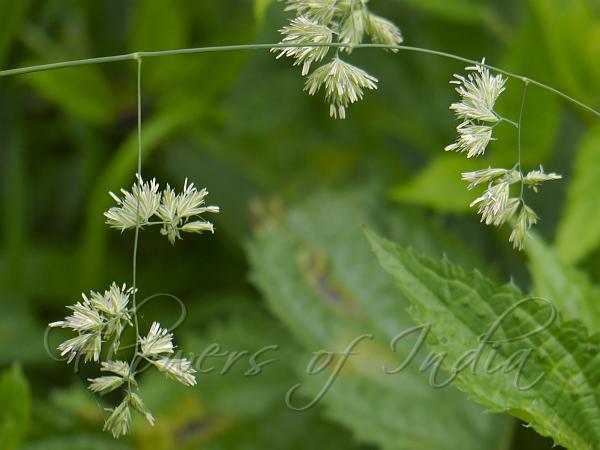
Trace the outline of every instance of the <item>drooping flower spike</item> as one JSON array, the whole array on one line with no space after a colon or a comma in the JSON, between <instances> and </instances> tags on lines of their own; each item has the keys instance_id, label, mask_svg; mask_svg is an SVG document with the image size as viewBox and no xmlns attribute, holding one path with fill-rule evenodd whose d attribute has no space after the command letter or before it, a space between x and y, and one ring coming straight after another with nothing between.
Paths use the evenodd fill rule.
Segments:
<instances>
[{"instance_id":1,"label":"drooping flower spike","mask_svg":"<svg viewBox=\"0 0 600 450\"><path fill-rule=\"evenodd\" d=\"M135 313L129 309L129 296L134 292L124 285L120 288L114 283L103 295L93 291L89 297L83 294L83 301L69 307L74 313L61 321L50 323L50 327L68 328L78 333L76 337L69 339L58 346L61 355L66 357L69 363L78 356L84 356L86 360L98 361L104 346L108 345L107 360L101 362L100 371L108 374L98 377L88 379L90 391L103 395L121 388L126 388L126 396L117 407L108 411L112 412L105 423L104 429L111 432L115 438L127 434L131 423L131 408L143 415L150 424L154 425L154 418L143 402L140 396L132 390L138 386L135 367L124 361L111 358L117 353L121 336L126 326L134 326L130 317ZM196 385L195 372L190 361L184 358L171 358L166 356L174 352L173 334L162 328L158 322L154 322L146 336L139 339L141 355L149 362L168 377L188 386Z\"/></svg>"},{"instance_id":2,"label":"drooping flower spike","mask_svg":"<svg viewBox=\"0 0 600 450\"><path fill-rule=\"evenodd\" d=\"M136 336L136 351L133 361L129 363L115 358L120 348L121 337L126 327L134 327L138 331L133 319L136 314L135 301L130 301L132 296L135 300L136 289L114 283L103 293L93 291L88 295L82 293L82 301L68 307L73 312L63 320L51 323L50 327L71 329L76 335L57 346L61 355L70 363L76 358L83 357L85 362L91 361L100 362L100 371L107 373L95 378L89 378L89 389L93 392L102 395L122 389L126 392L118 407L107 409L110 413L103 428L117 438L128 433L131 425L131 410L138 412L153 426L155 420L139 395L133 390L138 388L137 375L138 358L142 358L168 377L188 386L196 385L195 372L190 361L184 358L173 358L169 357L174 351L173 334L154 321L145 337ZM161 234L166 235L171 243L181 238L181 233L193 233L214 232L213 225L201 217L207 213L219 213L219 207L205 205L205 199L208 194L206 189L198 190L194 184L185 180L182 192L178 193L168 185L162 192L155 178L146 183L138 174L131 191L121 189L121 197L110 193L117 204L104 214L110 226L122 231L156 225L161 225ZM105 361L100 361L102 355L106 355Z\"/></svg>"},{"instance_id":3,"label":"drooping flower spike","mask_svg":"<svg viewBox=\"0 0 600 450\"><path fill-rule=\"evenodd\" d=\"M397 26L390 21L369 11L366 5L368 0L288 0L286 10L293 11L298 15L288 25L279 30L284 37L280 44L285 47L272 48L272 51L278 53L278 58L285 56L295 59L294 65L302 66L302 76L309 76L304 86L311 96L323 89L328 102L331 117L345 119L349 105L362 99L366 89L372 90L377 88L377 79L361 69L342 60L340 54L344 52L350 54L355 46L362 43L365 36L369 36L372 42L393 48L403 42L402 34ZM330 61L317 68L309 75L310 71L315 64L321 62L329 53L331 44L338 44L335 54Z\"/></svg>"},{"instance_id":4,"label":"drooping flower spike","mask_svg":"<svg viewBox=\"0 0 600 450\"><path fill-rule=\"evenodd\" d=\"M450 109L454 111L457 117L461 121L457 128L459 136L456 142L445 147L445 151L455 151L467 153L468 158L479 156L483 155L489 143L493 140L493 125L503 119L494 111L495 104L501 94L505 89L506 79L500 75L493 76L485 66L484 58L481 65L471 66L465 69L470 72L466 77L459 75L455 75L451 83L457 85L456 89L462 101L451 104Z\"/></svg>"},{"instance_id":5,"label":"drooping flower spike","mask_svg":"<svg viewBox=\"0 0 600 450\"><path fill-rule=\"evenodd\" d=\"M517 250L523 249L530 228L540 220L537 214L527 205L523 195L523 187L528 186L536 193L543 182L561 179L560 175L553 173L546 174L541 166L539 170L533 170L525 175L522 170L519 151L519 159L512 169L490 168L463 173L461 178L469 183L468 190L487 183L487 189L469 205L478 208L477 212L481 217L481 221L487 225L501 226L509 222L513 228L509 240ZM493 129L499 123L505 121L517 126L520 133L522 125L521 120L517 123L509 121L495 112L495 104L505 88L506 80L502 75L492 75L485 65L485 58L480 65L467 67L468 76L455 75L451 83L458 85L456 89L461 98L461 102L453 103L450 107L461 122L457 128L459 136L456 142L445 147L445 151L454 151L465 153L468 158L484 155L488 145L493 139Z\"/></svg>"},{"instance_id":6,"label":"drooping flower spike","mask_svg":"<svg viewBox=\"0 0 600 450\"><path fill-rule=\"evenodd\" d=\"M103 293L93 291L88 295L82 294L82 301L68 308L73 312L63 320L50 323L49 327L70 329L76 335L58 345L58 350L68 363L83 356L85 364L89 361L99 362L100 377L88 378L90 392L101 395L122 393L121 400L115 407L106 409L109 413L103 428L117 438L129 433L132 421L132 410L142 415L151 426L156 420L137 391L139 375L145 370L153 367L173 379L187 386L196 385L195 370L188 358L172 357L174 351L173 334L157 322L153 323L145 336L140 334L137 294L137 258L140 232L147 226L160 225L161 234L167 236L172 245L184 233L214 232L213 224L203 218L203 214L220 212L218 206L205 206L206 189L198 190L194 184L185 180L182 192L177 193L168 185L162 192L155 178L147 183L138 172L130 192L121 188L121 196L109 193L117 204L104 213L108 225L123 232L134 228L134 250L132 254L133 286L129 288L124 284L120 286L114 283ZM137 165L141 173L142 159L142 57L136 53L137 69L137 115L138 119ZM121 338L127 327L133 328L135 339L131 359L128 363L118 356ZM299 55L308 64L310 55Z\"/></svg>"}]
</instances>

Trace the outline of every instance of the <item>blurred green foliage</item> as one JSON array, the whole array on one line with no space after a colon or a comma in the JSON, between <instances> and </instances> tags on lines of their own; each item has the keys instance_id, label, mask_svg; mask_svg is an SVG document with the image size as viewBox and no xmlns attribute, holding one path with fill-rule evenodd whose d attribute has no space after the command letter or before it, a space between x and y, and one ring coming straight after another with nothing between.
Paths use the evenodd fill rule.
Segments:
<instances>
[{"instance_id":1,"label":"blurred green foliage","mask_svg":"<svg viewBox=\"0 0 600 450\"><path fill-rule=\"evenodd\" d=\"M17 449L24 439L29 424L31 405L31 397L29 385L18 365L14 365L11 369L5 371L0 378L0 401L3 406L2 412L0 415L0 444L3 449L10 450Z\"/></svg>"},{"instance_id":2,"label":"blurred green foliage","mask_svg":"<svg viewBox=\"0 0 600 450\"><path fill-rule=\"evenodd\" d=\"M445 447L471 449L493 448L506 441L510 431L509 422L500 415L485 415L482 410L455 389L432 389L428 375L421 369L425 354L420 354L407 369L393 375L383 372L382 367L393 371L408 358L416 343L405 339L389 348L400 330L407 330L413 325L406 313L407 302L403 300L390 278L381 270L362 235L361 225L373 224L372 216L384 217L385 223L381 225L405 242L431 249L436 247L435 240L450 243L443 233L417 216L410 214L399 217L384 214L373 205L372 193L338 198L318 197L306 208L293 212L280 224L266 223L250 252L255 279L276 314L305 346L308 351L318 348L341 352L355 339L362 336L347 364L323 397L329 415L352 429L360 440L375 443L384 449L439 449ZM332 376L329 370L316 379L305 372L303 382L309 385L309 400L300 401L294 396L294 404L307 405L327 383L327 379ZM362 208L348 207L359 203Z\"/></svg>"},{"instance_id":3,"label":"blurred green foliage","mask_svg":"<svg viewBox=\"0 0 600 450\"><path fill-rule=\"evenodd\" d=\"M331 121L324 100L302 93L303 79L289 61L278 61L266 51L218 53L148 59L143 62L144 175L180 186L186 177L210 190L210 203L220 205L216 235L191 237L174 247L159 236L142 234L138 280L142 297L166 291L184 300L189 314L177 334L183 348L198 355L215 343L227 352L246 352L227 373L221 374L226 358L215 358L213 372L199 374L198 388L186 390L151 375L141 381L146 399L158 422L154 428L137 421L131 436L116 443L101 431L104 411L114 398L98 399L87 393L85 379L96 373L88 367L79 372L47 355L44 345L45 324L62 317L83 291L104 289L111 281L130 282L132 234L114 232L103 224L103 211L112 203L107 193L131 184L136 162L135 63L121 62L0 79L0 305L0 403L0 448L51 449L209 449L416 448L402 439L414 435L428 449L452 442L453 448L551 448L551 442L520 428L512 418L489 415L453 388L431 391L425 374L409 371L389 380L372 372L384 361L392 365L402 359L386 346L389 337L413 323L405 311L406 303L377 265L359 229L362 223L438 258L443 254L500 282L511 278L522 287L554 297L567 317L576 298L597 312L600 244L598 119L547 92L531 88L525 112L523 155L527 170L539 164L566 177L531 200L541 217L539 246L517 255L507 245L507 231L484 227L467 205L477 193L467 192L458 172L514 162L516 137L512 128L500 128L485 158L469 162L461 155L443 153L443 147L454 139L456 124L448 106L456 96L448 82L461 64L429 56L364 50L354 52L351 58L380 79L380 89L350 109L347 121ZM137 51L275 41L286 19L282 4L267 0L225 0L213 1L157 0L85 2L0 0L0 68ZM600 6L593 0L371 0L370 8L401 26L407 44L447 51L490 63L555 86L593 106L600 105ZM309 402L324 380L306 376L306 365L316 350L340 351L353 333L375 333L369 358L352 369L315 408L303 414L289 410L283 401L289 388L302 382L298 399ZM279 349L261 357L278 359L255 377L245 376L251 353L273 344ZM498 105L502 114L515 118L523 85L512 80ZM141 325L177 317L172 303L160 302L144 311ZM58 343L59 333L49 335L50 350Z\"/></svg>"}]
</instances>

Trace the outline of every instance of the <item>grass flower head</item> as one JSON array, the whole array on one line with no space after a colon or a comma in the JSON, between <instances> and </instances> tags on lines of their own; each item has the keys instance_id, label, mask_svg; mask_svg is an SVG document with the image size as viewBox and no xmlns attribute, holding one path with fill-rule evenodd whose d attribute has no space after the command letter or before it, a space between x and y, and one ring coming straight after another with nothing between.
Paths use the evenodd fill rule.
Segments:
<instances>
[{"instance_id":1,"label":"grass flower head","mask_svg":"<svg viewBox=\"0 0 600 450\"><path fill-rule=\"evenodd\" d=\"M305 85L305 89L310 95L314 95L322 88L324 89L326 98L330 104L330 116L343 119L346 117L346 109L349 105L363 98L365 89L373 90L377 88L377 84L378 80L361 69L346 62L337 57L329 63L316 69L308 78Z\"/></svg>"}]
</instances>

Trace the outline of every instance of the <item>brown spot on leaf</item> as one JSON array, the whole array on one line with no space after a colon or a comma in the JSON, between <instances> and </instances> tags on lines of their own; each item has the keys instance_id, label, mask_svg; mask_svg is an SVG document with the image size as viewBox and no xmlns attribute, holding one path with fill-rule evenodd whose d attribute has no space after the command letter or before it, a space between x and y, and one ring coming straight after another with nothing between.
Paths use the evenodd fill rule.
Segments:
<instances>
[{"instance_id":1,"label":"brown spot on leaf","mask_svg":"<svg viewBox=\"0 0 600 450\"><path fill-rule=\"evenodd\" d=\"M305 275L307 281L310 286L318 295L327 306L339 312L349 315L355 315L357 308L357 303L353 298L348 289L335 279L329 271L327 257L311 249L305 249L300 256L300 266Z\"/></svg>"}]
</instances>

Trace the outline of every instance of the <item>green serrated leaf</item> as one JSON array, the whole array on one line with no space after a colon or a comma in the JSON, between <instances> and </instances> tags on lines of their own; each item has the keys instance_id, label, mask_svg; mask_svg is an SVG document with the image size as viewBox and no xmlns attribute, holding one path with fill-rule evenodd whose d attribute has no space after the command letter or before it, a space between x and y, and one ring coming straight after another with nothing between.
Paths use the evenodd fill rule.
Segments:
<instances>
[{"instance_id":1,"label":"green serrated leaf","mask_svg":"<svg viewBox=\"0 0 600 450\"><path fill-rule=\"evenodd\" d=\"M478 272L467 273L447 260L435 261L384 239L371 232L366 235L383 268L392 275L401 291L409 298L412 304L411 315L416 321L432 325L427 345L432 352L444 355L443 366L454 379L455 385L492 411L507 412L527 422L541 435L552 437L557 444L573 450L600 448L600 361L597 356L600 345L600 334L590 337L581 322L562 322L554 315L555 311L547 301L525 296L513 285L497 286Z\"/></svg>"},{"instance_id":2,"label":"green serrated leaf","mask_svg":"<svg viewBox=\"0 0 600 450\"><path fill-rule=\"evenodd\" d=\"M600 208L598 208L598 198L600 194L600 186L597 181L600 177L600 130L600 126L595 126L577 148L572 178L569 182L565 209L557 233L555 247L562 260L572 263L579 261L592 251L597 248L600 243Z\"/></svg>"},{"instance_id":3,"label":"green serrated leaf","mask_svg":"<svg viewBox=\"0 0 600 450\"><path fill-rule=\"evenodd\" d=\"M486 414L454 389L435 389L429 386L427 375L420 372L417 363L394 375L384 373L382 367L397 368L412 348L407 342L401 341L393 351L389 344L395 336L414 325L405 310L406 303L379 267L362 236L360 224L372 221L361 205L360 195L338 197L322 196L304 207L292 211L281 221L266 223L250 247L253 278L267 299L272 310L288 327L306 351L305 363L297 368L303 379L297 395L290 400L293 407L303 409L324 385L332 369L315 376L307 373L311 357L320 350L342 352L357 337L371 335L358 344L353 355L322 399L330 417L350 428L361 442L376 444L385 449L438 449L443 448L484 449L495 448L506 438L508 421Z\"/></svg>"},{"instance_id":4,"label":"green serrated leaf","mask_svg":"<svg viewBox=\"0 0 600 450\"><path fill-rule=\"evenodd\" d=\"M31 403L31 398L29 385L19 366L14 365L11 369L4 371L0 379L0 422L0 448L3 450L16 450L20 445L29 427Z\"/></svg>"},{"instance_id":5,"label":"green serrated leaf","mask_svg":"<svg viewBox=\"0 0 600 450\"><path fill-rule=\"evenodd\" d=\"M600 332L600 286L595 285L583 271L560 261L557 254L537 236L528 240L525 249L529 259L529 269L533 279L534 294L545 298L553 302L567 319L577 319L584 323L588 329L594 332Z\"/></svg>"}]
</instances>

